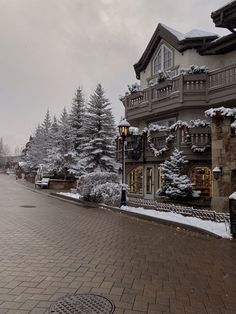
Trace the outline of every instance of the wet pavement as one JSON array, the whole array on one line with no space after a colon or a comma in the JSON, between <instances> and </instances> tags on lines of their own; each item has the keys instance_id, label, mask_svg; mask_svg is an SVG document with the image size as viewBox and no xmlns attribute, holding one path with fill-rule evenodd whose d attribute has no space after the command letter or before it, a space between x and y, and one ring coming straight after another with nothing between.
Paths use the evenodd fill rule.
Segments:
<instances>
[{"instance_id":1,"label":"wet pavement","mask_svg":"<svg viewBox=\"0 0 236 314\"><path fill-rule=\"evenodd\" d=\"M49 306L62 297L70 294L91 293L105 296L116 305L115 313L134 314L142 313L179 314L236 314L236 241L212 238L208 236L159 224L155 224L97 208L85 208L52 198L47 195L31 190L4 174L0 174L0 313L48 313Z\"/></svg>"}]
</instances>

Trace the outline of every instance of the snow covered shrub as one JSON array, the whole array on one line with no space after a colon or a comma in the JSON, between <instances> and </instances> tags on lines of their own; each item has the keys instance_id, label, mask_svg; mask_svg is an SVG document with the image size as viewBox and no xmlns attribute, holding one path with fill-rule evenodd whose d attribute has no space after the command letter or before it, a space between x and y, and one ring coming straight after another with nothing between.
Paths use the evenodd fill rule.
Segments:
<instances>
[{"instance_id":1,"label":"snow covered shrub","mask_svg":"<svg viewBox=\"0 0 236 314\"><path fill-rule=\"evenodd\" d=\"M117 206L119 205L121 197L121 184L117 183L105 183L94 187L91 192L90 197L91 195L91 200L98 203L103 203L108 205Z\"/></svg>"},{"instance_id":2,"label":"snow covered shrub","mask_svg":"<svg viewBox=\"0 0 236 314\"><path fill-rule=\"evenodd\" d=\"M94 172L80 176L79 181L78 191L84 198L85 199L90 200L91 193L94 188L103 184L108 183L119 183L120 179L118 174L113 173L105 172Z\"/></svg>"}]
</instances>

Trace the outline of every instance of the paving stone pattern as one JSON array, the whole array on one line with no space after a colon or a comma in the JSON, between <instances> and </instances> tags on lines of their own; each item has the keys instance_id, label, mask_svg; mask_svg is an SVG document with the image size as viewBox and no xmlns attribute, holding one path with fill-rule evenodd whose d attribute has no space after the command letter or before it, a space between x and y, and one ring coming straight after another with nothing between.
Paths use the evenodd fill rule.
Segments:
<instances>
[{"instance_id":1,"label":"paving stone pattern","mask_svg":"<svg viewBox=\"0 0 236 314\"><path fill-rule=\"evenodd\" d=\"M0 175L0 314L48 313L50 305L63 296L68 294L91 293L102 295L113 301L116 307L115 314L122 314L236 314L236 241L218 239L158 224L147 222L98 208L83 208L30 190L5 175ZM36 207L22 207L22 205L31 205Z\"/></svg>"}]
</instances>

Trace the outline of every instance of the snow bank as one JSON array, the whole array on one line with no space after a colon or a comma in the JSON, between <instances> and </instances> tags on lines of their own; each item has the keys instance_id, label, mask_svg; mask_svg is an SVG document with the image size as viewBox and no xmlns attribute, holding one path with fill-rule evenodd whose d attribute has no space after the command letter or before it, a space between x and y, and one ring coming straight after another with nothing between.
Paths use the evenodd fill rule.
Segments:
<instances>
[{"instance_id":1,"label":"snow bank","mask_svg":"<svg viewBox=\"0 0 236 314\"><path fill-rule=\"evenodd\" d=\"M82 196L78 193L64 192L58 192L57 194L69 197L75 199L80 199L81 197Z\"/></svg>"},{"instance_id":2,"label":"snow bank","mask_svg":"<svg viewBox=\"0 0 236 314\"><path fill-rule=\"evenodd\" d=\"M178 214L170 212L162 212L154 210L147 209L141 208L143 207L137 208L126 206L122 206L121 209L123 211L136 213L148 216L162 219L175 222L200 228L211 232L223 238L226 238L231 239L232 237L229 230L229 227L224 224L226 223L220 223L214 222L207 220L203 220L198 218L192 217L186 217L180 214Z\"/></svg>"},{"instance_id":3,"label":"snow bank","mask_svg":"<svg viewBox=\"0 0 236 314\"><path fill-rule=\"evenodd\" d=\"M236 200L236 192L232 193L229 197L229 199L231 199Z\"/></svg>"}]
</instances>

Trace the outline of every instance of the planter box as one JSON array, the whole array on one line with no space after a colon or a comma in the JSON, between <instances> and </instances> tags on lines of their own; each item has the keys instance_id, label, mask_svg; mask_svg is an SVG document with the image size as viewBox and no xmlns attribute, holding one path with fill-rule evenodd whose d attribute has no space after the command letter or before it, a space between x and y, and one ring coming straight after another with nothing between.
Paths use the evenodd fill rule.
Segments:
<instances>
[{"instance_id":1,"label":"planter box","mask_svg":"<svg viewBox=\"0 0 236 314\"><path fill-rule=\"evenodd\" d=\"M50 179L49 185L49 189L58 190L70 190L70 189L75 187L75 181L68 180L56 179Z\"/></svg>"}]
</instances>

